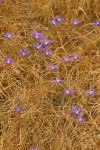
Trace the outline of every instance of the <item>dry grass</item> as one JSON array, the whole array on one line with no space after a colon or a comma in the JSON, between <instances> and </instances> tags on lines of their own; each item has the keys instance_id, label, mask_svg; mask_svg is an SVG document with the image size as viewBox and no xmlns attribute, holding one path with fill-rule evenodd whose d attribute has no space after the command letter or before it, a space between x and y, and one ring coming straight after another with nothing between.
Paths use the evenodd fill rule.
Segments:
<instances>
[{"instance_id":1,"label":"dry grass","mask_svg":"<svg viewBox=\"0 0 100 150\"><path fill-rule=\"evenodd\" d=\"M100 28L93 25L93 21L100 18L100 0L26 0L5 0L5 2L0 5L0 75L0 150L29 150L31 145L40 147L41 150L100 150L100 94L96 95L93 99L86 96L85 92L90 86L97 91L100 91ZM55 42L51 47L54 54L52 58L47 58L39 52L37 56L37 51L31 45L36 42L31 38L31 32L36 30L42 31L45 34L47 38L51 39ZM83 108L85 117L87 118L85 122L81 124L77 123L75 117L70 112L72 108L75 104ZM64 55L71 55L72 53L79 54L81 57L80 61L67 64L63 63L60 58ZM56 14L60 14L66 21L57 29L51 26L48 21L52 19ZM65 98L62 91L64 87L68 88L69 87L74 90L76 94L70 98ZM58 72L52 73L48 70L48 65L51 61L58 65L60 69ZM26 59L18 55L19 50L26 47L31 53ZM14 40L7 44L4 34L6 32L11 32L16 35ZM62 87L53 84L54 78L58 75L64 79L64 83ZM14 62L12 66L2 65L2 62L5 57L9 57L14 58ZM20 105L24 107L24 113L15 113L13 109L15 105ZM76 27L70 24L70 20L74 18L81 20L81 24ZM19 98L16 97L18 93ZM35 28L32 28L33 24Z\"/></svg>"}]
</instances>

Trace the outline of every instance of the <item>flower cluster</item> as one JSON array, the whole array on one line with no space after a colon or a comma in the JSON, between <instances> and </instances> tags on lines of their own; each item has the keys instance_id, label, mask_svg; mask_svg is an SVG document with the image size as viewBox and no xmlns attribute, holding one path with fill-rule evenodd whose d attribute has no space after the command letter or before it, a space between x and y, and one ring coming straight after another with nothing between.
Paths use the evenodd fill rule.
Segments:
<instances>
[{"instance_id":1,"label":"flower cluster","mask_svg":"<svg viewBox=\"0 0 100 150\"><path fill-rule=\"evenodd\" d=\"M80 108L76 108L78 107L74 106L73 110L71 110L72 113L77 116L77 120L80 124L80 122L84 122L86 119L81 116L81 113L84 111Z\"/></svg>"},{"instance_id":2,"label":"flower cluster","mask_svg":"<svg viewBox=\"0 0 100 150\"><path fill-rule=\"evenodd\" d=\"M62 60L65 62L70 62L74 60L77 60L75 61L79 60L80 56L77 54L72 54L72 56L71 57L65 56L62 57Z\"/></svg>"},{"instance_id":3,"label":"flower cluster","mask_svg":"<svg viewBox=\"0 0 100 150\"><path fill-rule=\"evenodd\" d=\"M35 49L41 51L42 51L43 54L49 57L52 56L52 51L47 48L47 47L45 49L45 46L47 46L51 47L49 46L54 42L51 40L49 40L45 37L44 36L42 32L39 32L35 31L37 32L32 32L32 37L37 40L39 41L37 42L36 40L36 44L34 46Z\"/></svg>"},{"instance_id":4,"label":"flower cluster","mask_svg":"<svg viewBox=\"0 0 100 150\"><path fill-rule=\"evenodd\" d=\"M37 32L32 32L32 36L35 40L36 41L35 45L32 46L37 50L42 52L42 54L48 57L52 57L53 56L53 52L54 51L50 50L50 47L53 42L52 40L48 40L44 35L42 32L41 32L35 31ZM75 115L77 116L77 120L78 122L82 122L86 119L84 118L83 118L81 114L84 111L82 110L81 109L76 107L75 105L73 109L71 112ZM77 54L73 54L69 57L70 56L63 56L62 59L65 63L66 62L76 61L80 59L80 56ZM51 22L52 25L56 26L56 27L60 25L60 23L64 21L64 18L61 18L59 14L58 16L55 16ZM58 71L59 69L59 67L53 63L51 62L49 65L48 70L52 72ZM69 88L64 88L63 93L64 91L64 96L73 96L74 94L74 92ZM21 49L18 54L23 57L27 57L30 53L25 47L23 50ZM62 85L63 81L64 82L61 78L62 77L56 76L54 82L54 84L58 85ZM6 39L10 40L14 40L14 34L12 33L6 32L5 35L4 35ZM90 95L88 96L94 97L96 95L96 91L92 89L88 89L90 90L86 90L87 95ZM10 58L5 58L3 63L8 64L6 65L11 65L13 63L14 59ZM15 112L22 112L24 111L23 107L19 106L15 106L14 109ZM81 22L76 19L72 20L71 19L70 23L76 26L79 24L81 24L79 23ZM100 21L98 20L97 19L94 23L95 26L100 26ZM31 147L30 150L39 150L39 148L35 148Z\"/></svg>"}]
</instances>

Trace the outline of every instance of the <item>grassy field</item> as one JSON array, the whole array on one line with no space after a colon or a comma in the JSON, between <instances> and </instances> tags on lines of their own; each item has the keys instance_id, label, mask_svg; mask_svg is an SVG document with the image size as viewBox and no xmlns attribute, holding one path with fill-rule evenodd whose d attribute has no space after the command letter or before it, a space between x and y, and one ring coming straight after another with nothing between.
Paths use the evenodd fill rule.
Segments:
<instances>
[{"instance_id":1,"label":"grassy field","mask_svg":"<svg viewBox=\"0 0 100 150\"><path fill-rule=\"evenodd\" d=\"M0 150L100 150L100 0L5 0L0 1Z\"/></svg>"}]
</instances>

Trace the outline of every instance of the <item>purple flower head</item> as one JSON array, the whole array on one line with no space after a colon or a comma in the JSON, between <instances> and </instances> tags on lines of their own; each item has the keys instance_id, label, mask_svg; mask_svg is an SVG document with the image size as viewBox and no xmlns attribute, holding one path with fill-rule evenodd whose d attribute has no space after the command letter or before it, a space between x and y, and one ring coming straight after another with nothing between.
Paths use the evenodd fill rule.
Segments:
<instances>
[{"instance_id":1,"label":"purple flower head","mask_svg":"<svg viewBox=\"0 0 100 150\"><path fill-rule=\"evenodd\" d=\"M23 112L24 111L22 107L20 106L15 106L14 109L15 112Z\"/></svg>"},{"instance_id":2,"label":"purple flower head","mask_svg":"<svg viewBox=\"0 0 100 150\"><path fill-rule=\"evenodd\" d=\"M49 68L50 71L54 71L58 70L58 66L57 66L52 63L50 63Z\"/></svg>"},{"instance_id":3,"label":"purple flower head","mask_svg":"<svg viewBox=\"0 0 100 150\"><path fill-rule=\"evenodd\" d=\"M52 56L52 51L48 50L48 48L47 48L41 52L47 56Z\"/></svg>"},{"instance_id":4,"label":"purple flower head","mask_svg":"<svg viewBox=\"0 0 100 150\"><path fill-rule=\"evenodd\" d=\"M67 56L64 57L63 55L62 60L65 62L70 62L72 60Z\"/></svg>"},{"instance_id":5,"label":"purple flower head","mask_svg":"<svg viewBox=\"0 0 100 150\"><path fill-rule=\"evenodd\" d=\"M8 39L14 40L13 39L14 34L12 33L10 33L6 32L4 36Z\"/></svg>"},{"instance_id":6,"label":"purple flower head","mask_svg":"<svg viewBox=\"0 0 100 150\"><path fill-rule=\"evenodd\" d=\"M73 95L73 91L72 91L69 89L64 88L64 95L67 96L72 96Z\"/></svg>"},{"instance_id":7,"label":"purple flower head","mask_svg":"<svg viewBox=\"0 0 100 150\"><path fill-rule=\"evenodd\" d=\"M6 64L11 65L13 63L14 59L9 58L5 58L3 63Z\"/></svg>"},{"instance_id":8,"label":"purple flower head","mask_svg":"<svg viewBox=\"0 0 100 150\"><path fill-rule=\"evenodd\" d=\"M70 57L74 60L77 60L81 57L77 54L74 54Z\"/></svg>"},{"instance_id":9,"label":"purple flower head","mask_svg":"<svg viewBox=\"0 0 100 150\"><path fill-rule=\"evenodd\" d=\"M78 116L77 119L78 122L80 123L85 121L87 119L82 117L83 116Z\"/></svg>"},{"instance_id":10,"label":"purple flower head","mask_svg":"<svg viewBox=\"0 0 100 150\"><path fill-rule=\"evenodd\" d=\"M71 109L71 112L75 115L79 115L84 111L82 110L81 109L76 107L75 105L72 111Z\"/></svg>"},{"instance_id":11,"label":"purple flower head","mask_svg":"<svg viewBox=\"0 0 100 150\"><path fill-rule=\"evenodd\" d=\"M38 147L34 148L31 146L30 150L40 150Z\"/></svg>"},{"instance_id":12,"label":"purple flower head","mask_svg":"<svg viewBox=\"0 0 100 150\"><path fill-rule=\"evenodd\" d=\"M38 43L37 41L35 46L34 46L37 50L41 50L43 47L43 45Z\"/></svg>"},{"instance_id":13,"label":"purple flower head","mask_svg":"<svg viewBox=\"0 0 100 150\"><path fill-rule=\"evenodd\" d=\"M61 18L59 14L56 18L58 21L59 22L60 22L64 21L64 18Z\"/></svg>"},{"instance_id":14,"label":"purple flower head","mask_svg":"<svg viewBox=\"0 0 100 150\"><path fill-rule=\"evenodd\" d=\"M88 95L92 96L92 97L96 95L96 91L91 89L90 89L86 91Z\"/></svg>"},{"instance_id":15,"label":"purple flower head","mask_svg":"<svg viewBox=\"0 0 100 150\"><path fill-rule=\"evenodd\" d=\"M29 55L30 53L30 51L29 53L25 47L23 51L21 49L19 53L19 54L24 57Z\"/></svg>"},{"instance_id":16,"label":"purple flower head","mask_svg":"<svg viewBox=\"0 0 100 150\"><path fill-rule=\"evenodd\" d=\"M81 22L76 20L76 19L72 20L71 19L71 24L76 25L77 25Z\"/></svg>"},{"instance_id":17,"label":"purple flower head","mask_svg":"<svg viewBox=\"0 0 100 150\"><path fill-rule=\"evenodd\" d=\"M30 150L35 150L31 145Z\"/></svg>"},{"instance_id":18,"label":"purple flower head","mask_svg":"<svg viewBox=\"0 0 100 150\"><path fill-rule=\"evenodd\" d=\"M41 40L43 37L43 33L41 32L34 32L36 33L32 32L33 39L34 38L37 40Z\"/></svg>"},{"instance_id":19,"label":"purple flower head","mask_svg":"<svg viewBox=\"0 0 100 150\"><path fill-rule=\"evenodd\" d=\"M48 40L45 38L43 38L42 43L43 44L49 46L50 46L50 45L53 41L52 40Z\"/></svg>"},{"instance_id":20,"label":"purple flower head","mask_svg":"<svg viewBox=\"0 0 100 150\"><path fill-rule=\"evenodd\" d=\"M98 20L97 19L94 23L95 26L100 26L100 21Z\"/></svg>"},{"instance_id":21,"label":"purple flower head","mask_svg":"<svg viewBox=\"0 0 100 150\"><path fill-rule=\"evenodd\" d=\"M60 22L64 21L64 18L61 18L59 14L58 16L55 16L53 20L52 19L51 23L56 26L59 25Z\"/></svg>"},{"instance_id":22,"label":"purple flower head","mask_svg":"<svg viewBox=\"0 0 100 150\"><path fill-rule=\"evenodd\" d=\"M58 77L57 76L54 82L54 84L60 84L60 86L63 81L64 80L62 80Z\"/></svg>"}]
</instances>

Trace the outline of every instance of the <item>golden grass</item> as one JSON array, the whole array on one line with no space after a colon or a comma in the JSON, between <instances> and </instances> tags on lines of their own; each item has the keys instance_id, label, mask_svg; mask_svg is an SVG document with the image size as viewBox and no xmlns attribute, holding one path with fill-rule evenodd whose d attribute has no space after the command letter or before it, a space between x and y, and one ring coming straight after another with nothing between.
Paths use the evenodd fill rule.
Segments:
<instances>
[{"instance_id":1,"label":"golden grass","mask_svg":"<svg viewBox=\"0 0 100 150\"><path fill-rule=\"evenodd\" d=\"M38 146L42 150L100 150L100 95L98 94L92 99L86 96L85 92L90 86L97 91L100 91L100 27L96 27L93 25L93 21L100 18L100 0L25 0L5 0L5 2L0 4L0 77L0 150L29 150L31 145L34 147ZM40 53L37 54L36 50L31 45L36 42L31 36L31 32L37 30L42 31L48 39L52 39L54 42L51 47L53 51L53 57L51 58L46 57ZM80 106L84 111L84 117L86 117L86 121L82 124L77 123L76 119L70 112L74 105ZM72 53L79 54L81 58L79 62L73 62L66 64L61 61L61 56L66 55L71 55ZM66 20L58 29L49 24L49 20L58 14ZM75 91L75 95L70 98L65 98L62 91L64 87L69 88ZM51 73L48 69L48 64L52 61L60 67L59 72ZM31 53L26 59L18 55L19 49L27 48ZM15 34L14 40L7 44L4 34L6 32L11 32ZM64 83L62 87L53 84L54 79L58 75L64 79ZM12 66L3 65L2 63L5 57L9 57L14 58L14 62ZM15 113L13 109L15 105L20 105L24 107L24 113ZM74 18L81 20L81 24L75 27L70 24L70 20ZM19 98L16 98L18 94Z\"/></svg>"}]
</instances>

